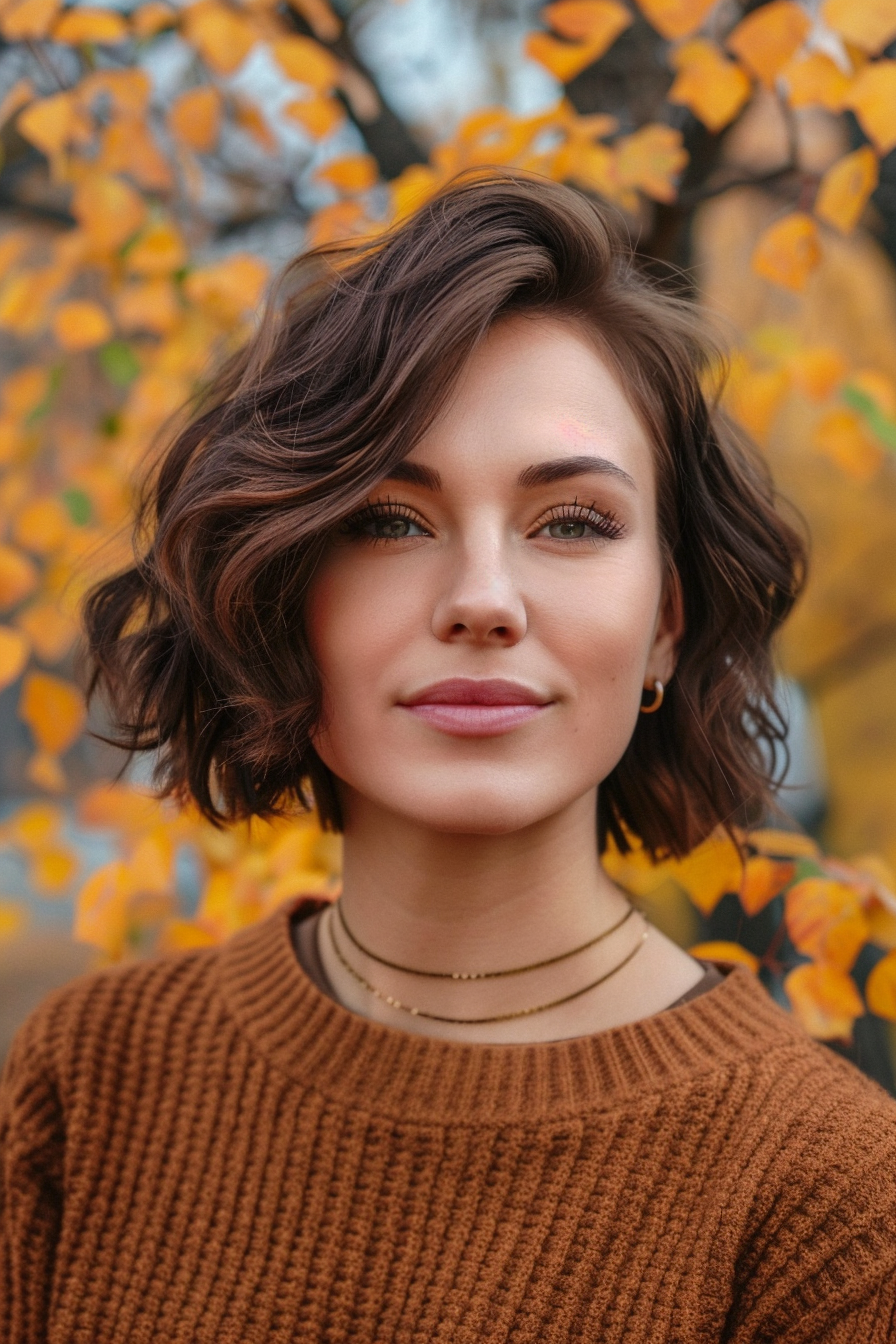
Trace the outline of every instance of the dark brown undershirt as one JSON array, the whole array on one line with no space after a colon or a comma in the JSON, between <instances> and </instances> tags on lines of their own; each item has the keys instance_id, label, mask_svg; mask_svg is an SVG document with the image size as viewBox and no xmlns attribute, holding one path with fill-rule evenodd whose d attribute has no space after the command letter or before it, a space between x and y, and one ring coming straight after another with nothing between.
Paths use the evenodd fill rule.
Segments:
<instances>
[{"instance_id":1,"label":"dark brown undershirt","mask_svg":"<svg viewBox=\"0 0 896 1344\"><path fill-rule=\"evenodd\" d=\"M310 901L301 905L292 916L291 925L296 956L305 973L319 991L335 1002L339 1002L324 968L318 948L317 929L322 907L318 902ZM697 997L720 983L724 978L718 969L711 963L699 961L705 973L697 983L666 1008L675 1008Z\"/></svg>"}]
</instances>

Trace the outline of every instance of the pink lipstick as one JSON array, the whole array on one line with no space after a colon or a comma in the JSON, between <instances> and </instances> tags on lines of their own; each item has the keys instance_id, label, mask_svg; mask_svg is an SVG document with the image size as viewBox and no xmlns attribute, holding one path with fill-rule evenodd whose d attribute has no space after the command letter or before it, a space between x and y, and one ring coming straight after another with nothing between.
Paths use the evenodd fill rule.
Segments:
<instances>
[{"instance_id":1,"label":"pink lipstick","mask_svg":"<svg viewBox=\"0 0 896 1344\"><path fill-rule=\"evenodd\" d=\"M431 684L402 702L401 706L432 727L454 736L471 737L498 736L530 721L543 712L550 702L548 698L519 683L501 679L479 680L456 678Z\"/></svg>"}]
</instances>

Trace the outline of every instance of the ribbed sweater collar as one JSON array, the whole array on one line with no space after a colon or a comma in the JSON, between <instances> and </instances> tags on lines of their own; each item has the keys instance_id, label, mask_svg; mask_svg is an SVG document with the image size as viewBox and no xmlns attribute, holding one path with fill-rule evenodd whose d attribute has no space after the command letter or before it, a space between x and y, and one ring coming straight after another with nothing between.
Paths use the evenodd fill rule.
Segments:
<instances>
[{"instance_id":1,"label":"ribbed sweater collar","mask_svg":"<svg viewBox=\"0 0 896 1344\"><path fill-rule=\"evenodd\" d=\"M756 978L744 967L718 964L725 975L723 982L689 1002L647 1018L584 1037L545 1043L495 1045L460 1043L404 1032L363 1018L332 1001L311 982L297 961L290 935L290 917L300 902L294 901L229 940L220 953L221 988L229 1010L256 1045L279 1070L338 1104L403 1119L441 1123L488 1123L568 1116L604 1109L694 1080L699 1074L725 1067L804 1037L803 1030L776 1005Z\"/></svg>"}]
</instances>

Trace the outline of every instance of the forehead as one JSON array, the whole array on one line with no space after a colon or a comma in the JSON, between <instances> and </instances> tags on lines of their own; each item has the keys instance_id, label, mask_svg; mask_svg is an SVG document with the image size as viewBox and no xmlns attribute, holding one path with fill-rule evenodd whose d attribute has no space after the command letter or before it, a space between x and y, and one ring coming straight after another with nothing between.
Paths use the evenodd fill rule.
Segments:
<instances>
[{"instance_id":1,"label":"forehead","mask_svg":"<svg viewBox=\"0 0 896 1344\"><path fill-rule=\"evenodd\" d=\"M463 471L513 470L548 456L595 454L617 464L645 486L653 480L653 454L648 436L617 375L601 355L596 343L575 322L553 317L514 315L498 322L468 360L443 411L409 457L445 472L454 464Z\"/></svg>"}]
</instances>

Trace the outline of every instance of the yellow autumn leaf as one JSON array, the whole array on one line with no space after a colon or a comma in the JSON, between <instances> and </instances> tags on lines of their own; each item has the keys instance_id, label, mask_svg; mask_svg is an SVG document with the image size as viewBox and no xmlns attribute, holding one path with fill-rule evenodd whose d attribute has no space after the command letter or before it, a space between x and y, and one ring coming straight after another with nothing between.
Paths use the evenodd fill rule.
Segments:
<instances>
[{"instance_id":1,"label":"yellow autumn leaf","mask_svg":"<svg viewBox=\"0 0 896 1344\"><path fill-rule=\"evenodd\" d=\"M167 276L135 280L122 286L114 298L114 310L117 323L122 330L128 332L143 330L161 335L171 330L182 314L175 286Z\"/></svg>"},{"instance_id":2,"label":"yellow autumn leaf","mask_svg":"<svg viewBox=\"0 0 896 1344\"><path fill-rule=\"evenodd\" d=\"M58 549L65 542L72 525L68 512L60 500L51 496L39 496L27 502L16 517L13 534L13 541L34 554L45 556Z\"/></svg>"},{"instance_id":3,"label":"yellow autumn leaf","mask_svg":"<svg viewBox=\"0 0 896 1344\"><path fill-rule=\"evenodd\" d=\"M185 37L197 50L208 66L217 73L223 75L232 74L245 60L257 40L257 35L251 24L243 14L216 0L200 0L183 10L181 23Z\"/></svg>"},{"instance_id":4,"label":"yellow autumn leaf","mask_svg":"<svg viewBox=\"0 0 896 1344\"><path fill-rule=\"evenodd\" d=\"M67 791L68 781L58 757L50 752L39 750L28 761L25 770L25 777L28 782L45 791L57 794L62 794Z\"/></svg>"},{"instance_id":5,"label":"yellow autumn leaf","mask_svg":"<svg viewBox=\"0 0 896 1344\"><path fill-rule=\"evenodd\" d=\"M705 915L709 915L725 893L738 891L742 880L743 863L740 855L727 835L712 836L682 859L665 861L659 868L661 876L670 878L683 888L694 905Z\"/></svg>"},{"instance_id":6,"label":"yellow autumn leaf","mask_svg":"<svg viewBox=\"0 0 896 1344\"><path fill-rule=\"evenodd\" d=\"M26 417L44 401L49 388L49 372L45 366L31 364L22 367L8 377L0 386L0 405L5 413L22 418Z\"/></svg>"},{"instance_id":7,"label":"yellow autumn leaf","mask_svg":"<svg viewBox=\"0 0 896 1344\"><path fill-rule=\"evenodd\" d=\"M714 940L700 943L693 946L688 949L691 955L699 959L718 962L740 964L745 966L755 973L759 970L759 959L739 944L722 940Z\"/></svg>"},{"instance_id":8,"label":"yellow autumn leaf","mask_svg":"<svg viewBox=\"0 0 896 1344\"><path fill-rule=\"evenodd\" d=\"M0 32L8 42L41 40L47 36L51 25L60 8L61 0L13 0L0 8Z\"/></svg>"},{"instance_id":9,"label":"yellow autumn leaf","mask_svg":"<svg viewBox=\"0 0 896 1344\"><path fill-rule=\"evenodd\" d=\"M127 173L138 185L149 191L167 191L174 183L170 165L163 155L145 118L141 117L117 118L101 132L99 151L92 167L105 174Z\"/></svg>"},{"instance_id":10,"label":"yellow autumn leaf","mask_svg":"<svg viewBox=\"0 0 896 1344\"><path fill-rule=\"evenodd\" d=\"M688 158L680 131L660 124L648 124L632 134L619 140L616 145L616 168L620 183L640 190L654 199L663 202L673 202L676 196L675 180L686 165Z\"/></svg>"},{"instance_id":11,"label":"yellow autumn leaf","mask_svg":"<svg viewBox=\"0 0 896 1344\"><path fill-rule=\"evenodd\" d=\"M842 36L847 42L872 54L878 53L896 37L896 7L891 0L824 0L821 9L821 20Z\"/></svg>"},{"instance_id":12,"label":"yellow autumn leaf","mask_svg":"<svg viewBox=\"0 0 896 1344\"><path fill-rule=\"evenodd\" d=\"M27 664L29 650L29 641L21 631L0 625L0 691L18 679Z\"/></svg>"},{"instance_id":13,"label":"yellow autumn leaf","mask_svg":"<svg viewBox=\"0 0 896 1344\"><path fill-rule=\"evenodd\" d=\"M318 94L308 99L292 100L282 108L283 113L300 124L313 139L323 139L345 120L344 109L337 99L322 94Z\"/></svg>"},{"instance_id":14,"label":"yellow autumn leaf","mask_svg":"<svg viewBox=\"0 0 896 1344\"><path fill-rule=\"evenodd\" d=\"M216 145L220 130L223 106L221 96L217 89L210 86L204 86L184 92L174 100L168 113L168 125L172 134L191 149L200 152L210 152Z\"/></svg>"},{"instance_id":15,"label":"yellow autumn leaf","mask_svg":"<svg viewBox=\"0 0 896 1344\"><path fill-rule=\"evenodd\" d=\"M749 858L746 862L739 894L741 904L746 914L754 917L773 899L781 893L796 873L796 865L792 862L784 862L762 855L756 855Z\"/></svg>"},{"instance_id":16,"label":"yellow autumn leaf","mask_svg":"<svg viewBox=\"0 0 896 1344\"><path fill-rule=\"evenodd\" d=\"M339 82L339 63L333 55L313 39L297 35L290 35L274 41L271 47L274 58L286 76L293 81L304 84L320 93L328 92Z\"/></svg>"},{"instance_id":17,"label":"yellow autumn leaf","mask_svg":"<svg viewBox=\"0 0 896 1344\"><path fill-rule=\"evenodd\" d=\"M844 379L848 366L842 354L832 347L818 346L808 346L797 351L788 358L787 367L792 378L794 387L812 400L820 402L826 400Z\"/></svg>"},{"instance_id":18,"label":"yellow autumn leaf","mask_svg":"<svg viewBox=\"0 0 896 1344\"><path fill-rule=\"evenodd\" d=\"M664 37L671 40L676 40L689 36L698 30L717 0L638 0L639 7L652 26Z\"/></svg>"},{"instance_id":19,"label":"yellow autumn leaf","mask_svg":"<svg viewBox=\"0 0 896 1344\"><path fill-rule=\"evenodd\" d=\"M25 678L19 705L20 716L30 729L40 749L52 755L59 755L70 747L80 734L86 717L84 698L78 688L70 683L47 673L31 672Z\"/></svg>"},{"instance_id":20,"label":"yellow autumn leaf","mask_svg":"<svg viewBox=\"0 0 896 1344\"><path fill-rule=\"evenodd\" d=\"M371 155L364 154L350 156L333 161L320 168L315 175L318 180L327 182L342 191L355 192L366 190L375 185L379 177L379 170L377 162Z\"/></svg>"},{"instance_id":21,"label":"yellow autumn leaf","mask_svg":"<svg viewBox=\"0 0 896 1344\"><path fill-rule=\"evenodd\" d=\"M82 102L92 105L100 97L107 99L115 115L126 118L140 117L147 112L153 85L146 71L139 69L98 69L90 72L81 82L78 88Z\"/></svg>"},{"instance_id":22,"label":"yellow autumn leaf","mask_svg":"<svg viewBox=\"0 0 896 1344\"><path fill-rule=\"evenodd\" d=\"M883 1018L896 1022L896 949L887 953L872 969L867 979L865 987L865 996L869 1011Z\"/></svg>"},{"instance_id":23,"label":"yellow autumn leaf","mask_svg":"<svg viewBox=\"0 0 896 1344\"><path fill-rule=\"evenodd\" d=\"M28 803L16 809L0 827L0 838L30 852L37 852L54 840L63 822L63 813L60 807L54 804L41 803Z\"/></svg>"},{"instance_id":24,"label":"yellow autumn leaf","mask_svg":"<svg viewBox=\"0 0 896 1344\"><path fill-rule=\"evenodd\" d=\"M795 291L801 290L820 261L821 253L816 222L808 215L798 210L775 222L761 236L752 254L752 268L756 273L773 282Z\"/></svg>"},{"instance_id":25,"label":"yellow autumn leaf","mask_svg":"<svg viewBox=\"0 0 896 1344\"><path fill-rule=\"evenodd\" d=\"M116 250L133 237L144 221L147 209L145 201L133 188L117 177L104 175L91 175L75 187L71 205L72 213L96 250L102 253Z\"/></svg>"},{"instance_id":26,"label":"yellow autumn leaf","mask_svg":"<svg viewBox=\"0 0 896 1344\"><path fill-rule=\"evenodd\" d=\"M896 147L896 60L880 60L867 63L856 76L844 101L844 105L854 111L862 128L880 153L886 154Z\"/></svg>"},{"instance_id":27,"label":"yellow autumn leaf","mask_svg":"<svg viewBox=\"0 0 896 1344\"><path fill-rule=\"evenodd\" d=\"M855 1020L864 1014L865 1008L855 983L849 975L835 966L812 964L805 964L795 968L785 977L784 988L796 1016L808 1033L818 1039L850 1039Z\"/></svg>"},{"instance_id":28,"label":"yellow autumn leaf","mask_svg":"<svg viewBox=\"0 0 896 1344\"><path fill-rule=\"evenodd\" d=\"M15 82L0 100L0 128L35 97L35 88L28 78L23 77Z\"/></svg>"},{"instance_id":29,"label":"yellow autumn leaf","mask_svg":"<svg viewBox=\"0 0 896 1344\"><path fill-rule=\"evenodd\" d=\"M24 928L28 921L28 911L22 902L14 901L0 898L0 941L9 940L13 938Z\"/></svg>"},{"instance_id":30,"label":"yellow autumn leaf","mask_svg":"<svg viewBox=\"0 0 896 1344\"><path fill-rule=\"evenodd\" d=\"M774 420L789 390L790 384L789 376L783 368L771 369L755 369L744 364L739 367L735 363L725 389L725 404L730 413L759 444L765 443Z\"/></svg>"},{"instance_id":31,"label":"yellow autumn leaf","mask_svg":"<svg viewBox=\"0 0 896 1344\"><path fill-rule=\"evenodd\" d=\"M861 417L849 408L834 409L824 415L815 426L812 437L813 447L836 463L847 475L860 482L869 481L878 473L884 460L884 448L872 434Z\"/></svg>"},{"instance_id":32,"label":"yellow autumn leaf","mask_svg":"<svg viewBox=\"0 0 896 1344\"><path fill-rule=\"evenodd\" d=\"M77 874L80 864L77 854L69 848L61 845L52 845L37 851L33 856L29 865L29 879L33 887L42 895L57 895L63 892Z\"/></svg>"},{"instance_id":33,"label":"yellow autumn leaf","mask_svg":"<svg viewBox=\"0 0 896 1344\"><path fill-rule=\"evenodd\" d=\"M817 857L820 853L818 843L811 837L796 831L787 831L771 828L759 828L750 831L747 838L751 846L763 854L777 858Z\"/></svg>"},{"instance_id":34,"label":"yellow autumn leaf","mask_svg":"<svg viewBox=\"0 0 896 1344\"><path fill-rule=\"evenodd\" d=\"M569 40L589 42L602 42L604 51L633 21L633 16L628 8L615 0L555 0L542 9L541 16L554 31Z\"/></svg>"},{"instance_id":35,"label":"yellow autumn leaf","mask_svg":"<svg viewBox=\"0 0 896 1344\"><path fill-rule=\"evenodd\" d=\"M185 291L190 301L201 307L221 322L229 323L258 307L268 276L268 267L257 257L246 253L234 255L220 262L193 270L185 280Z\"/></svg>"},{"instance_id":36,"label":"yellow autumn leaf","mask_svg":"<svg viewBox=\"0 0 896 1344\"><path fill-rule=\"evenodd\" d=\"M129 833L136 833L153 827L159 823L162 805L159 800L149 793L120 784L103 783L92 786L78 798L78 818L81 824L90 827L120 829Z\"/></svg>"},{"instance_id":37,"label":"yellow autumn leaf","mask_svg":"<svg viewBox=\"0 0 896 1344\"><path fill-rule=\"evenodd\" d=\"M18 115L16 126L21 135L48 157L56 156L71 142L86 143L93 133L92 121L82 109L73 95L67 92L61 92L31 103Z\"/></svg>"},{"instance_id":38,"label":"yellow autumn leaf","mask_svg":"<svg viewBox=\"0 0 896 1344\"><path fill-rule=\"evenodd\" d=\"M802 45L810 30L811 22L805 10L793 0L771 0L773 2L756 8L739 23L728 37L726 45L765 86L772 87L778 74Z\"/></svg>"},{"instance_id":39,"label":"yellow autumn leaf","mask_svg":"<svg viewBox=\"0 0 896 1344\"><path fill-rule=\"evenodd\" d=\"M127 270L132 274L153 277L166 277L185 266L188 254L181 232L170 222L160 220L149 225L128 250L125 260Z\"/></svg>"},{"instance_id":40,"label":"yellow autumn leaf","mask_svg":"<svg viewBox=\"0 0 896 1344\"><path fill-rule=\"evenodd\" d=\"M730 123L748 100L751 89L750 80L739 65L727 58L715 43L704 39L694 39L684 43L671 53L670 62L677 75L667 95L668 101L686 106L714 133Z\"/></svg>"},{"instance_id":41,"label":"yellow autumn leaf","mask_svg":"<svg viewBox=\"0 0 896 1344\"><path fill-rule=\"evenodd\" d=\"M113 334L113 326L107 313L96 303L85 300L73 300L58 306L53 318L53 331L57 341L64 350L75 351L88 349L107 342Z\"/></svg>"},{"instance_id":42,"label":"yellow autumn leaf","mask_svg":"<svg viewBox=\"0 0 896 1344\"><path fill-rule=\"evenodd\" d=\"M265 153L272 154L278 149L278 142L265 116L255 104L241 99L235 99L233 106L233 123L252 137Z\"/></svg>"},{"instance_id":43,"label":"yellow autumn leaf","mask_svg":"<svg viewBox=\"0 0 896 1344\"><path fill-rule=\"evenodd\" d=\"M126 40L129 35L127 24L121 14L111 10L84 6L66 10L54 25L52 32L52 40L70 45L93 44L116 44Z\"/></svg>"},{"instance_id":44,"label":"yellow autumn leaf","mask_svg":"<svg viewBox=\"0 0 896 1344\"><path fill-rule=\"evenodd\" d=\"M214 946L219 940L214 931L209 927L198 922L184 919L172 919L164 927L160 940L160 951L186 951L204 947Z\"/></svg>"},{"instance_id":45,"label":"yellow autumn leaf","mask_svg":"<svg viewBox=\"0 0 896 1344\"><path fill-rule=\"evenodd\" d=\"M113 959L120 956L124 947L128 925L128 909L131 892L129 871L125 862L115 861L103 866L94 872L82 886L76 897L73 930L74 939L97 947Z\"/></svg>"},{"instance_id":46,"label":"yellow autumn leaf","mask_svg":"<svg viewBox=\"0 0 896 1344\"><path fill-rule=\"evenodd\" d=\"M785 897L785 919L788 935L795 948L804 955L848 971L868 937L868 929L860 898L855 888L845 883L822 877L808 877L798 882L789 889Z\"/></svg>"},{"instance_id":47,"label":"yellow autumn leaf","mask_svg":"<svg viewBox=\"0 0 896 1344\"><path fill-rule=\"evenodd\" d=\"M37 586L39 579L38 572L32 560L19 550L0 542L0 609L8 608L16 605L32 593Z\"/></svg>"},{"instance_id":48,"label":"yellow autumn leaf","mask_svg":"<svg viewBox=\"0 0 896 1344\"><path fill-rule=\"evenodd\" d=\"M865 207L879 180L879 158L869 146L864 146L840 159L829 168L821 180L815 202L814 211L817 216L844 234L852 232L862 216Z\"/></svg>"},{"instance_id":49,"label":"yellow autumn leaf","mask_svg":"<svg viewBox=\"0 0 896 1344\"><path fill-rule=\"evenodd\" d=\"M816 105L833 112L840 112L852 81L852 76L844 72L828 55L818 51L813 51L795 58L780 71L780 76L787 88L787 100L792 109Z\"/></svg>"},{"instance_id":50,"label":"yellow autumn leaf","mask_svg":"<svg viewBox=\"0 0 896 1344\"><path fill-rule=\"evenodd\" d=\"M25 634L35 654L41 661L51 664L56 663L69 652L79 633L79 625L72 615L61 608L58 602L51 600L39 600L17 614L15 620L16 626Z\"/></svg>"},{"instance_id":51,"label":"yellow autumn leaf","mask_svg":"<svg viewBox=\"0 0 896 1344\"><path fill-rule=\"evenodd\" d=\"M131 24L134 35L140 39L148 39L166 28L173 27L177 20L177 11L162 0L149 0L134 10L131 16Z\"/></svg>"}]
</instances>

